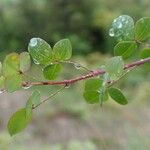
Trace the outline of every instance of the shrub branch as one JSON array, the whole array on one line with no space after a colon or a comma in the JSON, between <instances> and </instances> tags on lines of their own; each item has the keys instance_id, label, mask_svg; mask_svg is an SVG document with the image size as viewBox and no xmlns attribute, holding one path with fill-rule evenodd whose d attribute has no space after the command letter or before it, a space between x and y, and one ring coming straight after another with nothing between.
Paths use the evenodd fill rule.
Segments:
<instances>
[{"instance_id":1,"label":"shrub branch","mask_svg":"<svg viewBox=\"0 0 150 150\"><path fill-rule=\"evenodd\" d=\"M21 84L25 87L31 86L46 85L68 85L72 84L81 80L83 80L97 76L103 74L105 74L105 71L100 69L95 70L91 71L88 74L84 75L71 79L60 81L51 81L35 82L26 82L26 81ZM142 59L128 64L124 65L124 70L130 69L130 68L139 66L150 62L150 58L145 58L147 59Z\"/></svg>"}]
</instances>

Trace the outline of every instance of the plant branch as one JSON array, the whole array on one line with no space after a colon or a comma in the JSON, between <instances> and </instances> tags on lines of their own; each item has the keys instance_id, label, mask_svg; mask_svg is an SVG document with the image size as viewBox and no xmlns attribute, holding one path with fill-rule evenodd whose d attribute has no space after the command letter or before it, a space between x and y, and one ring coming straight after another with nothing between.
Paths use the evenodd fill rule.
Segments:
<instances>
[{"instance_id":1,"label":"plant branch","mask_svg":"<svg viewBox=\"0 0 150 150\"><path fill-rule=\"evenodd\" d=\"M86 71L90 71L88 72L93 71L84 66L76 62L72 61L58 61L58 63L63 63L70 64L74 65L75 68L80 69L81 68L85 70Z\"/></svg>"},{"instance_id":2,"label":"plant branch","mask_svg":"<svg viewBox=\"0 0 150 150\"><path fill-rule=\"evenodd\" d=\"M51 98L55 96L56 95L66 87L66 85L62 87L55 92L51 94L51 95L42 101L37 105L32 107L32 109L34 109L46 102Z\"/></svg>"},{"instance_id":3,"label":"plant branch","mask_svg":"<svg viewBox=\"0 0 150 150\"><path fill-rule=\"evenodd\" d=\"M31 86L46 85L68 85L72 84L81 80L83 80L97 76L105 73L105 71L104 70L96 69L98 70L94 70L89 73L85 75L80 76L75 78L61 81L51 81L35 82L24 82L23 81L22 86L26 87L27 86ZM150 63L150 58L145 58L147 59L143 59L127 64L124 66L124 70L131 69L129 68L136 67L142 65L146 63Z\"/></svg>"},{"instance_id":4,"label":"plant branch","mask_svg":"<svg viewBox=\"0 0 150 150\"><path fill-rule=\"evenodd\" d=\"M108 84L107 88L108 86L108 88L112 86L122 79L123 78L131 71L137 66L135 66L131 68L121 75L118 79L111 82L107 82Z\"/></svg>"}]
</instances>

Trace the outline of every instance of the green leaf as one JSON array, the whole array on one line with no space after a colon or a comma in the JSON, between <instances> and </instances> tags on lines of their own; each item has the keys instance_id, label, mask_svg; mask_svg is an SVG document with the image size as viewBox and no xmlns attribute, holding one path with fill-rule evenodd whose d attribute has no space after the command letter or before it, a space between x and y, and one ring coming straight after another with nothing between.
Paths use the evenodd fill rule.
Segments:
<instances>
[{"instance_id":1,"label":"green leaf","mask_svg":"<svg viewBox=\"0 0 150 150\"><path fill-rule=\"evenodd\" d=\"M2 76L0 78L0 89L3 89L4 88L5 78L6 77Z\"/></svg>"},{"instance_id":2,"label":"green leaf","mask_svg":"<svg viewBox=\"0 0 150 150\"><path fill-rule=\"evenodd\" d=\"M99 93L100 99L101 104L102 103L108 100L108 91L107 90L103 85L100 89L100 95Z\"/></svg>"},{"instance_id":3,"label":"green leaf","mask_svg":"<svg viewBox=\"0 0 150 150\"><path fill-rule=\"evenodd\" d=\"M150 48L145 48L145 49L141 51L140 56L142 59L150 57Z\"/></svg>"},{"instance_id":4,"label":"green leaf","mask_svg":"<svg viewBox=\"0 0 150 150\"><path fill-rule=\"evenodd\" d=\"M147 48L143 49L140 53L140 58L145 59L146 58L150 58L150 48ZM149 70L150 68L150 64L149 63L145 63L141 66L145 67L146 70Z\"/></svg>"},{"instance_id":5,"label":"green leaf","mask_svg":"<svg viewBox=\"0 0 150 150\"><path fill-rule=\"evenodd\" d=\"M43 74L46 79L53 80L57 77L61 70L61 65L59 64L51 64L53 65L46 66L43 70Z\"/></svg>"},{"instance_id":6,"label":"green leaf","mask_svg":"<svg viewBox=\"0 0 150 150\"><path fill-rule=\"evenodd\" d=\"M111 80L115 80L120 76L121 76L124 70L123 67L124 69L124 63L122 57L118 56L110 58L106 64L106 71L109 75Z\"/></svg>"},{"instance_id":7,"label":"green leaf","mask_svg":"<svg viewBox=\"0 0 150 150\"><path fill-rule=\"evenodd\" d=\"M42 39L40 38L32 38L30 41L30 42L28 46L28 50L33 59L34 63L37 64L41 64L45 65L50 63L52 60L53 55L52 53L52 49L48 43Z\"/></svg>"},{"instance_id":8,"label":"green leaf","mask_svg":"<svg viewBox=\"0 0 150 150\"><path fill-rule=\"evenodd\" d=\"M23 108L19 110L12 115L7 125L8 130L10 135L12 136L20 132L27 127L28 123L31 121L32 115L32 113L30 116L26 117L26 110L27 109Z\"/></svg>"},{"instance_id":9,"label":"green leaf","mask_svg":"<svg viewBox=\"0 0 150 150\"><path fill-rule=\"evenodd\" d=\"M122 105L126 105L128 102L124 95L123 94L119 89L115 88L109 88L108 90L109 94L113 100L114 100L118 103Z\"/></svg>"},{"instance_id":10,"label":"green leaf","mask_svg":"<svg viewBox=\"0 0 150 150\"><path fill-rule=\"evenodd\" d=\"M24 72L28 71L31 65L31 61L30 56L28 52L22 52L20 55L20 71Z\"/></svg>"},{"instance_id":11,"label":"green leaf","mask_svg":"<svg viewBox=\"0 0 150 150\"><path fill-rule=\"evenodd\" d=\"M133 19L129 16L125 15L122 15L115 19L114 20L112 23L111 29L109 30L109 34L111 37L115 37L118 41L122 41L125 40L123 41L133 40L134 38L134 23Z\"/></svg>"},{"instance_id":12,"label":"green leaf","mask_svg":"<svg viewBox=\"0 0 150 150\"><path fill-rule=\"evenodd\" d=\"M86 81L85 84L85 91L94 91L99 90L99 89L102 85L103 81L99 79L90 79Z\"/></svg>"},{"instance_id":13,"label":"green leaf","mask_svg":"<svg viewBox=\"0 0 150 150\"><path fill-rule=\"evenodd\" d=\"M3 69L1 70L3 70L3 74L5 77L10 76L14 74L17 74L19 71L19 63L20 59L19 61L19 55L16 53L12 53L8 55L7 55L4 61L3 65Z\"/></svg>"},{"instance_id":14,"label":"green leaf","mask_svg":"<svg viewBox=\"0 0 150 150\"><path fill-rule=\"evenodd\" d=\"M30 116L32 112L33 105L32 100L33 99L29 98L26 104L26 117Z\"/></svg>"},{"instance_id":15,"label":"green leaf","mask_svg":"<svg viewBox=\"0 0 150 150\"><path fill-rule=\"evenodd\" d=\"M150 38L150 17L146 17L142 18L136 22L135 27L135 39L139 41L143 41L149 38Z\"/></svg>"},{"instance_id":16,"label":"green leaf","mask_svg":"<svg viewBox=\"0 0 150 150\"><path fill-rule=\"evenodd\" d=\"M33 105L35 106L39 104L40 102L40 91L39 90L35 90L34 92L33 90L31 97L30 97L32 100Z\"/></svg>"},{"instance_id":17,"label":"green leaf","mask_svg":"<svg viewBox=\"0 0 150 150\"><path fill-rule=\"evenodd\" d=\"M93 104L94 103L98 103L100 98L100 96L99 98L100 92L99 91L102 85L103 81L99 79L90 79L86 81L85 84L85 88L83 96L87 102Z\"/></svg>"},{"instance_id":18,"label":"green leaf","mask_svg":"<svg viewBox=\"0 0 150 150\"><path fill-rule=\"evenodd\" d=\"M83 96L87 102L91 104L98 103L99 101L99 91L85 91L83 95Z\"/></svg>"},{"instance_id":19,"label":"green leaf","mask_svg":"<svg viewBox=\"0 0 150 150\"><path fill-rule=\"evenodd\" d=\"M71 58L72 54L72 48L71 43L68 39L64 39L59 41L54 45L53 52L54 50L54 56L55 60L67 60Z\"/></svg>"},{"instance_id":20,"label":"green leaf","mask_svg":"<svg viewBox=\"0 0 150 150\"><path fill-rule=\"evenodd\" d=\"M13 75L7 76L5 80L5 87L7 91L11 93L18 90L22 87L22 76L19 74L15 74Z\"/></svg>"},{"instance_id":21,"label":"green leaf","mask_svg":"<svg viewBox=\"0 0 150 150\"><path fill-rule=\"evenodd\" d=\"M26 117L31 116L29 115L33 112L32 111L33 106L35 106L39 104L40 102L40 92L38 90L34 90L36 91L33 91L26 104Z\"/></svg>"},{"instance_id":22,"label":"green leaf","mask_svg":"<svg viewBox=\"0 0 150 150\"><path fill-rule=\"evenodd\" d=\"M136 42L132 41L121 41L123 42L119 42L114 48L114 55L117 56L121 56L125 59L131 56L134 51L137 47L137 46Z\"/></svg>"}]
</instances>

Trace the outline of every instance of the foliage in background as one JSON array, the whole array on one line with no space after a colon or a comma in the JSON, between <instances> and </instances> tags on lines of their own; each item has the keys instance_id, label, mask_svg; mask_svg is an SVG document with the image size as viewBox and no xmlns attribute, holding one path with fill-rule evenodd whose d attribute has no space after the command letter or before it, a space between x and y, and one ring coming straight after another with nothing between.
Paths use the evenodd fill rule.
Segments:
<instances>
[{"instance_id":1,"label":"foliage in background","mask_svg":"<svg viewBox=\"0 0 150 150\"><path fill-rule=\"evenodd\" d=\"M0 82L1 92L5 92L12 93L23 88L26 89L30 88L31 86L48 85L62 85L62 87L51 94L45 99L41 101L41 93L35 89L27 101L25 107L20 109L13 114L8 122L8 130L11 136L12 136L22 131L28 124L32 120L33 110L53 97L66 88L68 88L74 83L78 81L87 79L92 78L88 80L85 83L84 91L83 96L87 102L91 104L100 103L101 105L108 100L110 95L113 100L122 105L129 104L127 99L120 89L113 86L120 80L129 72L136 67L143 64L150 62L150 51L149 47L142 49L140 53L137 50L137 48L141 49L140 44L144 44L150 37L150 17L144 17L137 21L134 26L134 22L131 17L126 15L122 15L115 19L112 23L111 28L109 31L109 35L115 38L118 42L114 49L115 56L109 59L104 65L99 67L100 68L96 70L92 70L76 62L71 61L72 51L72 46L70 40L66 39L59 40L54 46L52 46L42 39L37 37L31 39L28 45L28 52L23 52L20 54L16 53L12 53L7 55L3 63L0 63L0 75L1 73ZM36 64L40 68L44 78L50 80L56 79L59 74L64 63L70 64L77 69L83 69L88 73L72 79L65 79L61 81L44 81L32 82L23 79L28 76L27 72L30 68L31 64L30 55L35 65ZM133 54L140 55L137 57L141 57L141 60L125 65L124 59L130 58ZM35 78L31 76L30 78ZM99 78L94 78L92 77L97 77Z\"/></svg>"},{"instance_id":2,"label":"foliage in background","mask_svg":"<svg viewBox=\"0 0 150 150\"><path fill-rule=\"evenodd\" d=\"M1 0L0 3L0 52L9 51L21 51L25 50L27 45L23 44L28 42L28 39L31 39L33 37L40 37L44 39L52 44L56 43L59 39L68 38L70 39L74 49L73 54L86 54L92 51L98 51L105 52L111 50L111 44L112 40L107 36L107 32L110 24L114 17L116 17L121 14L126 14L126 12L131 16L135 17L134 19L144 16L148 16L150 7L149 5L149 0L145 0L137 2L136 0L129 0L125 1L119 0L115 1L95 0L31 0L14 0Z\"/></svg>"}]
</instances>

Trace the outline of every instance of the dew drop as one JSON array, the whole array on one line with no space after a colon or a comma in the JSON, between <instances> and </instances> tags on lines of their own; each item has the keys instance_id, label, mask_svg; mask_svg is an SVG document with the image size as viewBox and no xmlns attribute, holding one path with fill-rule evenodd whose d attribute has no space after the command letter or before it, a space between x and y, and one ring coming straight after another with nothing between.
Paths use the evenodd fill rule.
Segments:
<instances>
[{"instance_id":1,"label":"dew drop","mask_svg":"<svg viewBox=\"0 0 150 150\"><path fill-rule=\"evenodd\" d=\"M41 64L35 59L33 59L33 60L36 65L37 65Z\"/></svg>"},{"instance_id":2,"label":"dew drop","mask_svg":"<svg viewBox=\"0 0 150 150\"><path fill-rule=\"evenodd\" d=\"M117 20L115 18L113 22L115 23Z\"/></svg>"},{"instance_id":3,"label":"dew drop","mask_svg":"<svg viewBox=\"0 0 150 150\"><path fill-rule=\"evenodd\" d=\"M114 35L114 29L112 27L109 31L109 34L112 38Z\"/></svg>"},{"instance_id":4,"label":"dew drop","mask_svg":"<svg viewBox=\"0 0 150 150\"><path fill-rule=\"evenodd\" d=\"M30 41L29 45L32 47L35 47L37 45L38 41L37 40L39 39L35 38L32 38Z\"/></svg>"},{"instance_id":5,"label":"dew drop","mask_svg":"<svg viewBox=\"0 0 150 150\"><path fill-rule=\"evenodd\" d=\"M76 69L81 69L81 65L77 63L75 63L74 66Z\"/></svg>"},{"instance_id":6,"label":"dew drop","mask_svg":"<svg viewBox=\"0 0 150 150\"><path fill-rule=\"evenodd\" d=\"M124 17L121 18L122 20L123 23L125 20L125 18Z\"/></svg>"},{"instance_id":7,"label":"dew drop","mask_svg":"<svg viewBox=\"0 0 150 150\"><path fill-rule=\"evenodd\" d=\"M29 86L23 86L22 88L26 90L32 87L31 85Z\"/></svg>"},{"instance_id":8,"label":"dew drop","mask_svg":"<svg viewBox=\"0 0 150 150\"><path fill-rule=\"evenodd\" d=\"M122 28L122 23L120 22L119 21L118 28Z\"/></svg>"}]
</instances>

